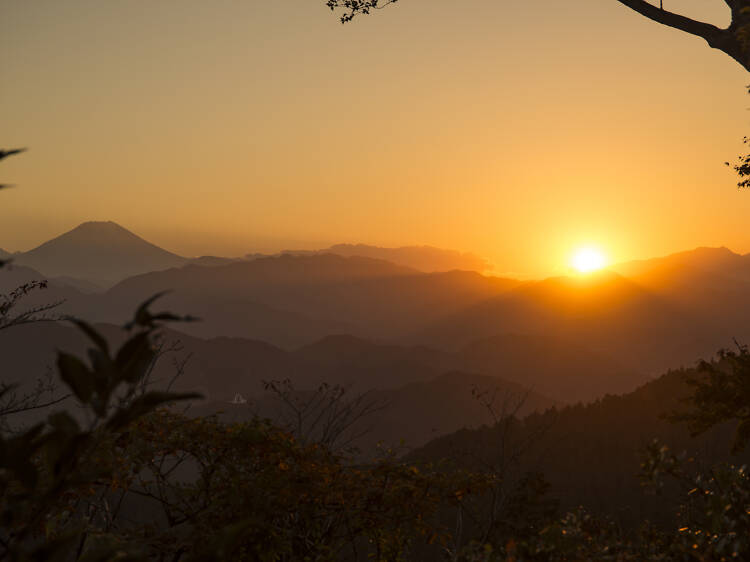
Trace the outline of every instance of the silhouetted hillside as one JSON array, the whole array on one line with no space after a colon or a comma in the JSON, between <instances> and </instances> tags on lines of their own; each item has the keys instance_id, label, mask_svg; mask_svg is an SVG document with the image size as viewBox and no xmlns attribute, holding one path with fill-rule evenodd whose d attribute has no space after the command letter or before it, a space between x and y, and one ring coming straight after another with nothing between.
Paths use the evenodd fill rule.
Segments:
<instances>
[{"instance_id":1,"label":"silhouetted hillside","mask_svg":"<svg viewBox=\"0 0 750 562\"><path fill-rule=\"evenodd\" d=\"M496 351L484 349L485 359L477 365L467 359L442 366L511 378L561 399L575 400L628 390L646 374L655 375L670 367L687 366L732 343L732 338L747 342L750 284L742 276L748 260L726 250L701 249L652 261L633 280L609 271L583 277L562 277L524 283L462 271L426 274L381 260L325 254L298 256L286 255L222 264L221 258L207 260L212 266L189 265L130 277L103 294L91 294L97 287L66 278L51 278L48 290L31 297L30 303L66 300L60 310L99 322L124 323L137 305L159 291L173 290L159 301L160 307L201 317L202 321L180 327L187 333L206 338L221 336L257 339L292 350L334 334L345 334L384 344L423 345L433 349L459 351L478 339L495 338ZM506 374L488 359L502 357ZM9 291L23 276L3 280ZM501 340L513 336L530 336L517 348L518 339ZM558 370L553 359L566 356ZM432 363L420 360L417 371ZM577 356L577 367L567 368ZM349 348L334 353L354 353ZM386 347L376 352L388 356ZM397 370L401 378L407 367ZM539 370L539 378L528 374Z\"/></svg>"},{"instance_id":2,"label":"silhouetted hillside","mask_svg":"<svg viewBox=\"0 0 750 562\"><path fill-rule=\"evenodd\" d=\"M425 380L391 388L367 392L364 401L376 406L375 411L357 420L346 433L346 437L354 437L349 445L356 446L365 456L374 454L378 443L404 451L422 445L431 439L463 428L476 427L493 422L492 414L476 395L477 391L496 395L497 406L504 400L517 407L520 415L546 410L556 404L553 400L529 391L521 386L495 377L453 371ZM267 393L250 398L246 404L232 404L224 402L195 405L192 415L204 415L220 412L222 419L229 421L246 421L256 415L282 423L296 421L295 413L275 395ZM289 395L301 403L312 402L313 393L299 390ZM359 395L356 390L349 389L344 400L352 399ZM315 418L322 409L314 409L306 415ZM343 403L337 408L344 409Z\"/></svg>"},{"instance_id":3,"label":"silhouetted hillside","mask_svg":"<svg viewBox=\"0 0 750 562\"><path fill-rule=\"evenodd\" d=\"M665 420L663 414L683 408L682 400L689 394L683 378L688 371L672 371L626 395L608 396L588 405L578 405L531 415L513 426L505 443L508 451L531 438L532 445L521 457L519 471L540 470L551 485L550 496L560 499L562 509L571 509L581 505L597 513L607 515L622 523L635 526L646 521L672 521L674 504L670 500L668 488L661 497L646 493L638 477L643 451L654 438L658 438L677 453L685 452L702 463L711 465L726 459L741 464L750 460L750 452L733 458L729 453L734 429L732 425L719 427L697 438L691 438L685 427ZM451 458L457 465L477 468L476 462L492 457L502 443L503 428L486 427L474 430L465 430L432 441L411 455L411 459L429 460Z\"/></svg>"},{"instance_id":4,"label":"silhouetted hillside","mask_svg":"<svg viewBox=\"0 0 750 562\"><path fill-rule=\"evenodd\" d=\"M718 336L728 343L734 338L747 343L750 336L747 321L750 311L750 256L742 256L724 248L700 248L691 252L685 252L662 258L617 266L630 274L636 283L673 304L703 317L706 331ZM706 350L705 339L694 341L693 346Z\"/></svg>"},{"instance_id":5,"label":"silhouetted hillside","mask_svg":"<svg viewBox=\"0 0 750 562\"><path fill-rule=\"evenodd\" d=\"M723 277L734 277L745 280L750 280L750 256L737 254L725 247L716 248L708 247L701 247L693 250L681 252L661 257L642 260L636 260L613 265L609 269L631 279L641 278L654 280L681 273L685 275L693 275L699 272L718 274Z\"/></svg>"},{"instance_id":6,"label":"silhouetted hillside","mask_svg":"<svg viewBox=\"0 0 750 562\"><path fill-rule=\"evenodd\" d=\"M713 354L719 348L732 341L727 331L737 330L735 334L746 333L749 327L739 323L726 322L725 309L701 310L666 297L614 273L603 272L585 277L562 277L527 283L507 293L473 306L442 320L415 336L416 341L439 347L464 345L473 339L514 333L550 336L579 344L595 352L615 359L629 370L656 373L674 365L689 365L701 357ZM667 280L663 289L668 295L671 285L677 280ZM698 301L704 296L699 292L694 295ZM717 286L716 291L723 291L723 286Z\"/></svg>"},{"instance_id":7,"label":"silhouetted hillside","mask_svg":"<svg viewBox=\"0 0 750 562\"><path fill-rule=\"evenodd\" d=\"M649 379L642 373L627 369L612 359L596 353L574 342L549 336L523 335L509 334L476 341L463 348L458 354L465 368L478 372L494 375L523 385L545 395L570 403L581 401L585 402L604 395L628 392Z\"/></svg>"},{"instance_id":8,"label":"silhouetted hillside","mask_svg":"<svg viewBox=\"0 0 750 562\"><path fill-rule=\"evenodd\" d=\"M484 272L491 268L491 264L482 258L471 253L444 249L428 246L410 246L394 248L379 247L362 244L337 244L325 249L309 251L303 251L287 250L281 253L297 255L311 255L325 253L331 253L347 257L358 256L384 260L424 272L430 273L456 270Z\"/></svg>"},{"instance_id":9,"label":"silhouetted hillside","mask_svg":"<svg viewBox=\"0 0 750 562\"><path fill-rule=\"evenodd\" d=\"M244 261L236 258L231 258L212 256L200 256L202 257L192 258L188 260L188 263L201 266L209 266L207 267L226 265L239 261Z\"/></svg>"},{"instance_id":10,"label":"silhouetted hillside","mask_svg":"<svg viewBox=\"0 0 750 562\"><path fill-rule=\"evenodd\" d=\"M113 222L87 222L27 252L18 254L14 258L18 264L29 266L51 277L62 276L86 280L95 284L110 285L124 278L141 273L178 266L185 263L186 259L155 246Z\"/></svg>"},{"instance_id":11,"label":"silhouetted hillside","mask_svg":"<svg viewBox=\"0 0 750 562\"><path fill-rule=\"evenodd\" d=\"M66 283L64 279L49 278L40 272L28 267L18 265L15 261L3 268L3 272L0 276L0 295L5 295L25 284L35 281L49 281L46 289L34 291L26 296L18 305L21 310L37 305L58 302L67 302L74 308L81 308L85 305L79 300L84 297L79 288L72 283Z\"/></svg>"},{"instance_id":12,"label":"silhouetted hillside","mask_svg":"<svg viewBox=\"0 0 750 562\"><path fill-rule=\"evenodd\" d=\"M473 272L455 272L425 274L380 260L323 254L311 256L278 256L214 267L187 266L133 277L119 284L91 304L85 313L99 321L122 321L139 302L165 288L173 291L162 300L162 305L173 310L189 311L202 318L203 322L185 327L190 333L203 336L227 335L262 339L282 346L295 347L334 333L347 333L363 337L395 339L425 324L518 285L516 281L485 277Z\"/></svg>"},{"instance_id":13,"label":"silhouetted hillside","mask_svg":"<svg viewBox=\"0 0 750 562\"><path fill-rule=\"evenodd\" d=\"M171 330L164 333L165 349L179 342L178 349L158 362L152 378L158 381L169 381L176 372L175 363L187 359L183 374L173 383L178 390L200 390L211 401L229 401L237 392L247 397L263 394L263 381L290 379L296 389L311 390L323 383L344 385L353 392L395 388L411 383L430 380L450 372L462 372L501 379L519 388L528 389L559 402L591 399L624 387L629 391L643 380L643 376L618 370L616 365L581 348L536 337L508 337L476 342L460 352L446 352L421 346L402 346L372 342L350 336L330 336L294 351L287 351L262 341L225 337L202 339ZM74 329L63 324L45 323L18 327L5 331L0 341L0 353L9 372L19 373L28 383L54 364L54 354L57 349L78 353L85 352L85 338ZM113 326L101 325L101 329L116 343L123 337L121 331ZM34 341L33 352L21 343Z\"/></svg>"}]
</instances>

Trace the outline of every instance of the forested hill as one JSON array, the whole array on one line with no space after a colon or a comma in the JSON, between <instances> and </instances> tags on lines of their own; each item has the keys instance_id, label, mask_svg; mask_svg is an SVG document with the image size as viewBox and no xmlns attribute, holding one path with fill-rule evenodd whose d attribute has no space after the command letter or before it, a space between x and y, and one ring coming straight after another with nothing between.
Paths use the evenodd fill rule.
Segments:
<instances>
[{"instance_id":1,"label":"forested hill","mask_svg":"<svg viewBox=\"0 0 750 562\"><path fill-rule=\"evenodd\" d=\"M463 467L478 469L491 463L502 466L511 479L527 471L542 472L550 485L549 496L560 500L562 510L572 509L580 505L596 513L612 517L619 523L634 527L646 520L661 522L673 521L676 502L670 501L668 489L660 496L652 495L642 484L638 475L646 446L656 438L676 452L683 452L703 467L724 461L740 464L750 461L750 453L734 456L729 453L734 431L733 424L720 426L693 439L684 425L672 423L664 418L665 413L683 410L690 389L685 382L686 375L695 375L695 370L674 370L626 395L605 397L592 403L549 410L542 414L532 414L520 421L472 430L463 430L434 440L410 455L408 459L422 461L450 458ZM518 453L520 460L517 465L509 461L502 462Z\"/></svg>"}]
</instances>

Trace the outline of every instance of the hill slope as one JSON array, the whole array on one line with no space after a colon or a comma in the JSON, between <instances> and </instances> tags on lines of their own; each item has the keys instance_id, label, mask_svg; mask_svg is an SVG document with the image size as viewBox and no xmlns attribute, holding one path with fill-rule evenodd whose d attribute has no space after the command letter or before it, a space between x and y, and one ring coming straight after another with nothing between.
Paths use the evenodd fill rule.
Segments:
<instances>
[{"instance_id":1,"label":"hill slope","mask_svg":"<svg viewBox=\"0 0 750 562\"><path fill-rule=\"evenodd\" d=\"M204 321L184 328L191 333L202 336L236 336L260 339L288 347L294 347L315 341L329 334L346 333L368 338L395 338L441 316L482 300L517 285L515 281L484 277L474 272L454 272L426 274L381 260L359 257L344 257L331 254L306 256L285 255L210 267L192 265L133 277L119 283L84 311L88 317L98 321L119 322L140 302L159 291L172 290L161 302L162 306L200 316Z\"/></svg>"},{"instance_id":2,"label":"hill slope","mask_svg":"<svg viewBox=\"0 0 750 562\"><path fill-rule=\"evenodd\" d=\"M750 329L737 313L729 298L733 291L725 284L716 284L715 291L723 297L713 301L714 305L698 306L706 297L699 283L689 282L686 290L692 297L692 302L677 298L681 281L671 277L660 282L661 292L611 272L602 272L582 278L554 278L525 284L504 294L467 308L441 320L414 335L413 340L439 347L466 345L471 339L491 337L511 333L549 336L572 342L621 362L627 369L656 374L672 366L690 365L699 358L712 355L717 349L731 343L732 337L750 333ZM750 285L742 296L743 302L750 302Z\"/></svg>"},{"instance_id":3,"label":"hill slope","mask_svg":"<svg viewBox=\"0 0 750 562\"><path fill-rule=\"evenodd\" d=\"M624 396L609 396L586 405L577 405L532 415L508 428L483 428L461 431L432 441L411 455L411 459L428 460L451 458L461 466L477 468L472 463L498 461L498 452L504 444L505 452L523 449L520 462L513 467L513 472L540 471L551 485L550 496L559 499L564 511L580 505L594 512L614 517L616 521L629 526L641 525L646 520L672 522L674 504L670 502L669 488L660 497L646 492L638 476L645 447L656 437L677 453L686 452L686 457L694 457L701 462L713 464L725 460L740 464L750 461L750 451L733 457L729 452L734 429L732 425L718 427L697 438L691 438L685 426L664 420L663 414L685 408L683 401L690 392L683 379L693 371L672 371Z\"/></svg>"}]
</instances>

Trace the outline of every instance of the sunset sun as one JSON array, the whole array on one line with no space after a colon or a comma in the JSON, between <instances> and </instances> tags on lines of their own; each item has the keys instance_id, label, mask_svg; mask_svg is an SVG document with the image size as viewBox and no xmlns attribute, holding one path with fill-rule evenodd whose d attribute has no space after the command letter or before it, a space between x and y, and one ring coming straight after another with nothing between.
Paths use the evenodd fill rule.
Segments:
<instances>
[{"instance_id":1,"label":"sunset sun","mask_svg":"<svg viewBox=\"0 0 750 562\"><path fill-rule=\"evenodd\" d=\"M590 247L584 247L575 251L571 260L571 266L580 273L589 273L601 269L607 265L607 260L604 254L598 249Z\"/></svg>"}]
</instances>

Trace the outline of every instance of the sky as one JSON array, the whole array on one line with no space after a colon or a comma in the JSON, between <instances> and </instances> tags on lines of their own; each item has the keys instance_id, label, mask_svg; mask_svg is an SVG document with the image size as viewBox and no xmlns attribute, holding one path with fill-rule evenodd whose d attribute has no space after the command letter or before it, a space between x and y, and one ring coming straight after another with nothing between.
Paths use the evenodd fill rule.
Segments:
<instances>
[{"instance_id":1,"label":"sky","mask_svg":"<svg viewBox=\"0 0 750 562\"><path fill-rule=\"evenodd\" d=\"M405 0L343 26L321 0L33 0L0 0L0 118L3 147L29 146L29 153L2 161L0 181L18 186L0 194L0 249L25 251L88 220L113 220L159 246L184 255L242 255L253 252L324 247L334 243L364 243L384 246L427 245L474 252L495 264L495 274L542 278L565 270L575 247L597 245L614 261L651 257L701 246L726 246L740 253L750 252L750 191L737 191L735 175L723 163L741 154L750 119L747 73L733 60L698 39L647 20L613 0L506 2L495 0ZM721 0L666 0L665 8L725 26L729 16Z\"/></svg>"}]
</instances>

